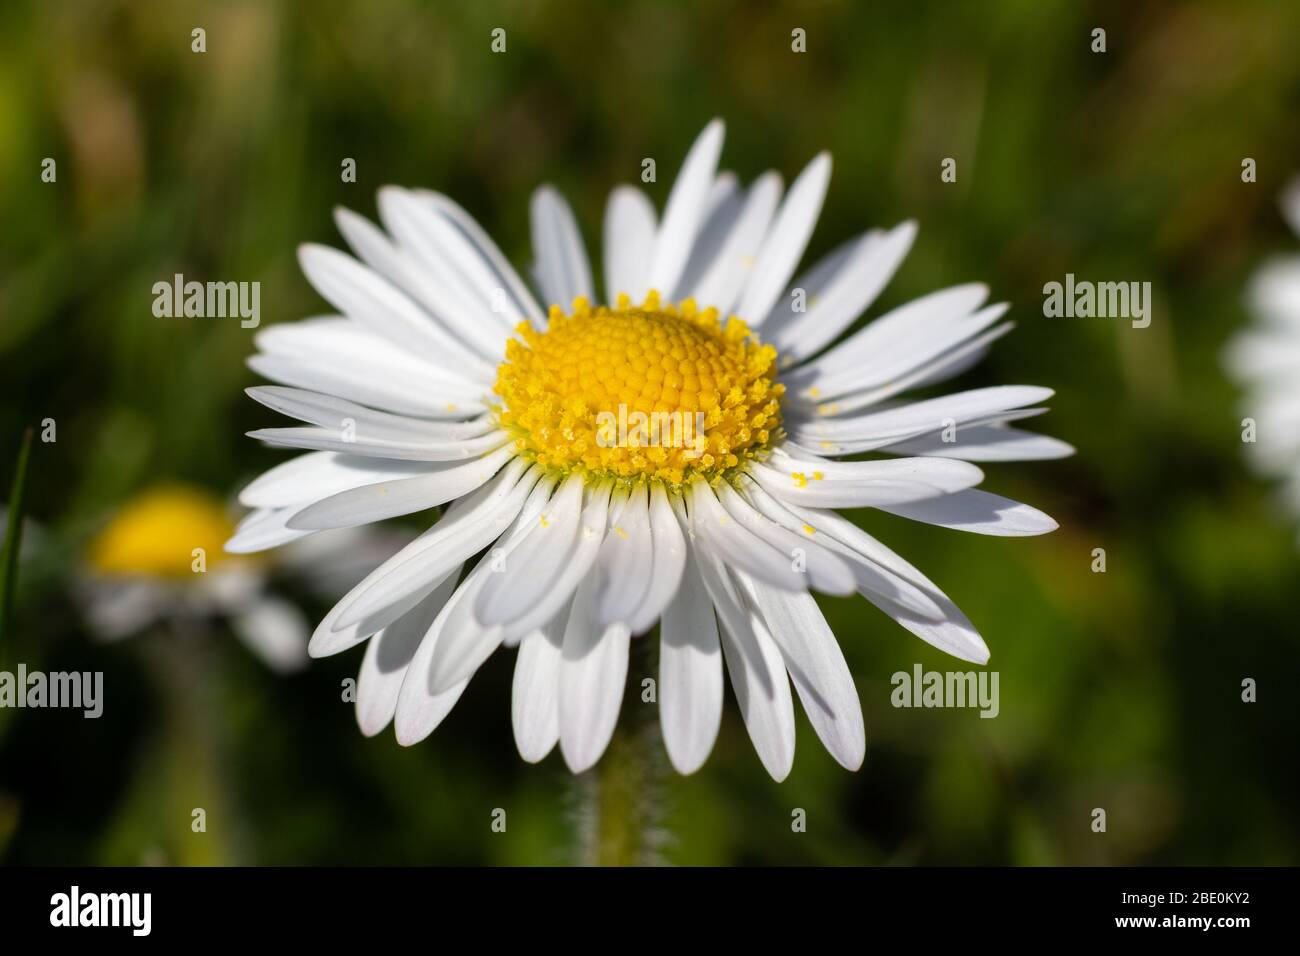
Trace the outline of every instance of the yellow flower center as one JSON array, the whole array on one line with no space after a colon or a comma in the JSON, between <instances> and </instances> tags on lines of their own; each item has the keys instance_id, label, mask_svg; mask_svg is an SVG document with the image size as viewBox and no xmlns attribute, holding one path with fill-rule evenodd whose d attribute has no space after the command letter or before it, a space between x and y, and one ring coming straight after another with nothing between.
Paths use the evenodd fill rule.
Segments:
<instances>
[{"instance_id":1,"label":"yellow flower center","mask_svg":"<svg viewBox=\"0 0 1300 956\"><path fill-rule=\"evenodd\" d=\"M754 458L762 458L780 429L783 386L775 381L777 353L734 315L723 322L714 308L699 310L693 300L662 306L654 290L638 308L620 294L615 308L591 306L584 298L575 299L571 315L552 305L547 329L542 332L523 322L507 345L505 361L499 366L495 390L504 403L495 410L501 425L514 435L520 455L557 471L585 470L595 476L631 480L650 478L676 485L701 477L712 482Z\"/></svg>"},{"instance_id":2,"label":"yellow flower center","mask_svg":"<svg viewBox=\"0 0 1300 956\"><path fill-rule=\"evenodd\" d=\"M153 488L125 505L90 546L89 560L93 569L102 574L143 575L183 578L193 575L198 558L195 549L202 549L205 569L232 558L223 551L223 544L233 534L234 526L220 500L200 489L179 485Z\"/></svg>"}]
</instances>

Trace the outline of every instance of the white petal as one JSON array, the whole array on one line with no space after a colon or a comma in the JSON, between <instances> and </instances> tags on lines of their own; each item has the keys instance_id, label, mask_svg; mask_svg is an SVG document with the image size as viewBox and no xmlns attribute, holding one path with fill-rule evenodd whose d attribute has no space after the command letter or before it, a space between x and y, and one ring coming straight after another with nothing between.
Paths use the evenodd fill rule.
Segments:
<instances>
[{"instance_id":1,"label":"white petal","mask_svg":"<svg viewBox=\"0 0 1300 956\"><path fill-rule=\"evenodd\" d=\"M385 226L418 261L420 274L414 285L415 294L425 309L456 337L487 358L498 357L502 354L511 326L503 315L492 310L490 277L479 261L479 275L469 278L463 270L473 255L459 230L427 203L405 190L389 186L379 190L379 210ZM511 308L509 300L503 298L501 306ZM480 294L478 284L485 284Z\"/></svg>"},{"instance_id":2,"label":"white petal","mask_svg":"<svg viewBox=\"0 0 1300 956\"><path fill-rule=\"evenodd\" d=\"M634 303L642 302L649 288L649 268L654 247L656 228L656 215L653 205L641 190L630 186L619 186L612 191L606 207L603 236L606 300L613 305L619 294L625 292Z\"/></svg>"},{"instance_id":3,"label":"white petal","mask_svg":"<svg viewBox=\"0 0 1300 956\"><path fill-rule=\"evenodd\" d=\"M717 252L701 265L698 280L688 276L689 286L685 288L685 295L695 298L701 308L716 307L722 316L730 314L736 304L741 290L752 274L762 242L768 231L781 196L782 181L778 173L768 172L759 177L749 189L734 217L722 224L728 227L726 235L717 240Z\"/></svg>"},{"instance_id":4,"label":"white petal","mask_svg":"<svg viewBox=\"0 0 1300 956\"><path fill-rule=\"evenodd\" d=\"M482 558L457 595L457 604L445 621L445 632L430 664L429 683L432 690L439 691L469 677L507 637L501 625L485 625L477 618L475 607L485 586L501 576L502 571L510 565L513 553L546 506L553 479L548 476L540 480L512 525L493 550ZM538 626L548 624L548 618Z\"/></svg>"},{"instance_id":5,"label":"white petal","mask_svg":"<svg viewBox=\"0 0 1300 956\"><path fill-rule=\"evenodd\" d=\"M1259 379L1279 379L1287 383L1300 379L1300 336L1289 330L1266 327L1262 329L1253 329L1237 334L1230 343L1225 355L1225 364L1234 378L1245 384L1252 384Z\"/></svg>"},{"instance_id":6,"label":"white petal","mask_svg":"<svg viewBox=\"0 0 1300 956\"><path fill-rule=\"evenodd\" d=\"M605 537L611 482L606 481L586 488L586 499L579 513L574 507L572 490L562 486L554 513L537 522L507 557L505 573L494 576L475 603L475 615L483 624L504 624L506 637L518 638L549 621L588 575ZM584 480L582 476L575 474L566 483Z\"/></svg>"},{"instance_id":7,"label":"white petal","mask_svg":"<svg viewBox=\"0 0 1300 956\"><path fill-rule=\"evenodd\" d=\"M715 177L706 200L704 216L676 287L668 297L675 302L690 296L701 278L714 262L728 239L744 206L744 196L739 190L737 177L731 173L724 172Z\"/></svg>"},{"instance_id":8,"label":"white petal","mask_svg":"<svg viewBox=\"0 0 1300 956\"><path fill-rule=\"evenodd\" d=\"M514 672L512 692L512 726L517 747L522 758L529 763L539 762L550 752L559 740L559 674L564 631L569 617L567 605L545 628L534 631L524 637L520 644Z\"/></svg>"},{"instance_id":9,"label":"white petal","mask_svg":"<svg viewBox=\"0 0 1300 956\"><path fill-rule=\"evenodd\" d=\"M706 204L715 174L724 136L724 124L716 118L701 132L690 149L670 192L656 241L649 279L650 287L659 290L667 297L675 289L706 212Z\"/></svg>"},{"instance_id":10,"label":"white petal","mask_svg":"<svg viewBox=\"0 0 1300 956\"><path fill-rule=\"evenodd\" d=\"M942 396L860 416L837 418L792 419L790 429L795 441L809 447L823 447L822 441L834 445L834 453L843 454L863 452L965 424L978 424L1008 419L1007 412L1044 400L1053 394L1051 389L1028 386L996 386ZM827 413L834 414L833 404Z\"/></svg>"},{"instance_id":11,"label":"white petal","mask_svg":"<svg viewBox=\"0 0 1300 956\"><path fill-rule=\"evenodd\" d=\"M480 620L485 624L502 624L534 605L556 575L565 555L571 551L580 534L584 487L584 476L575 473L568 476L548 502L531 527L521 528L518 544L511 550L508 563L500 564L497 579L487 585L478 599Z\"/></svg>"},{"instance_id":12,"label":"white petal","mask_svg":"<svg viewBox=\"0 0 1300 956\"><path fill-rule=\"evenodd\" d=\"M916 224L908 221L883 234L870 233L856 240L845 256L843 264L823 286L814 291L806 288L806 312L793 312L793 297L788 295L764 327L764 332L786 361L801 359L817 353L857 319L886 286L906 256L915 237Z\"/></svg>"},{"instance_id":13,"label":"white petal","mask_svg":"<svg viewBox=\"0 0 1300 956\"><path fill-rule=\"evenodd\" d=\"M257 552L280 546L310 535L312 531L291 530L286 527L287 520L297 511L296 507L273 509L258 509L245 516L240 522L234 534L224 545L225 552L235 554Z\"/></svg>"},{"instance_id":14,"label":"white petal","mask_svg":"<svg viewBox=\"0 0 1300 956\"><path fill-rule=\"evenodd\" d=\"M987 352L990 344L1010 331L1015 325L1011 322L1004 322L947 352L882 385L849 391L833 401L837 414L844 414L878 404L910 388L930 385L953 377L978 363Z\"/></svg>"},{"instance_id":15,"label":"white petal","mask_svg":"<svg viewBox=\"0 0 1300 956\"><path fill-rule=\"evenodd\" d=\"M567 202L552 186L542 186L533 193L531 204L532 241L538 280L547 305L558 305L568 312L575 297L584 296L592 300L594 295L590 269L576 220Z\"/></svg>"},{"instance_id":16,"label":"white petal","mask_svg":"<svg viewBox=\"0 0 1300 956\"><path fill-rule=\"evenodd\" d=\"M455 370L463 362L475 368L500 354L508 329L497 327L494 335L486 334L494 323L471 321L472 317L485 319L477 313L491 309L487 303L477 305L456 295L440 264L431 265L422 259L417 249L393 241L380 229L364 217L345 209L335 208L335 221L341 233L363 261L413 300L426 315L429 333L439 340L438 362ZM382 213L400 191L387 186L379 192ZM386 221L390 221L395 212L388 207Z\"/></svg>"},{"instance_id":17,"label":"white petal","mask_svg":"<svg viewBox=\"0 0 1300 956\"><path fill-rule=\"evenodd\" d=\"M640 605L633 615L630 623L634 634L641 634L648 630L658 618L676 593L684 570L687 548L682 530L662 483L655 482L650 489L650 514L653 557L649 583Z\"/></svg>"},{"instance_id":18,"label":"white petal","mask_svg":"<svg viewBox=\"0 0 1300 956\"><path fill-rule=\"evenodd\" d=\"M654 556L647 483L642 483L622 495L617 514L611 501L608 529L595 563L594 619L598 627L603 628L615 623L631 624L638 610L642 606L651 581Z\"/></svg>"},{"instance_id":19,"label":"white petal","mask_svg":"<svg viewBox=\"0 0 1300 956\"><path fill-rule=\"evenodd\" d=\"M864 596L905 628L932 645L958 658L983 664L990 658L988 648L969 620L938 587L917 569L844 517L832 511L809 509L791 505L790 509L818 530L832 536L870 560L925 592L941 610L942 616L936 621L931 614L919 614L872 591L863 591Z\"/></svg>"},{"instance_id":20,"label":"white petal","mask_svg":"<svg viewBox=\"0 0 1300 956\"><path fill-rule=\"evenodd\" d=\"M404 385L425 380L432 386L448 393L472 391L476 394L490 388L495 378L495 355L492 363L477 355L442 330L437 352L415 351L393 342L357 321L340 315L326 315L262 327L254 336L255 346L264 353L342 374L354 372L357 376L396 374L402 376Z\"/></svg>"},{"instance_id":21,"label":"white petal","mask_svg":"<svg viewBox=\"0 0 1300 956\"><path fill-rule=\"evenodd\" d=\"M457 588L449 597L422 640L406 670L399 692L393 720L397 742L403 746L409 746L426 739L450 712L468 684L469 677L445 689L434 689L430 682L430 665L440 639L443 624L449 612L461 597L461 591Z\"/></svg>"},{"instance_id":22,"label":"white petal","mask_svg":"<svg viewBox=\"0 0 1300 956\"><path fill-rule=\"evenodd\" d=\"M693 554L722 625L720 635L728 673L749 734L761 761L771 776L779 782L787 776L792 766L795 744L795 729L793 705L787 673L779 650L769 634L749 615L726 568L704 548L694 547Z\"/></svg>"},{"instance_id":23,"label":"white petal","mask_svg":"<svg viewBox=\"0 0 1300 956\"><path fill-rule=\"evenodd\" d=\"M858 770L865 756L865 729L856 687L838 644L811 594L793 594L765 588L755 579L740 571L733 571L751 607L759 613L782 653L792 681L817 734L834 758L848 770Z\"/></svg>"},{"instance_id":24,"label":"white petal","mask_svg":"<svg viewBox=\"0 0 1300 956\"><path fill-rule=\"evenodd\" d=\"M788 529L802 535L811 545L831 551L850 564L857 592L897 606L901 611L930 620L942 620L944 613L934 599L908 579L880 564L809 522L805 512L796 513L794 506L779 501L767 493L756 483L751 480L746 484L744 493L749 501L765 515Z\"/></svg>"},{"instance_id":25,"label":"white petal","mask_svg":"<svg viewBox=\"0 0 1300 956\"><path fill-rule=\"evenodd\" d=\"M814 463L788 473L766 465L756 464L751 467L751 474L767 491L784 501L816 507L878 507L930 498L964 489L977 484L983 479L983 472L971 463L942 458L905 458L873 461L833 462ZM781 459L773 458L771 464L778 464Z\"/></svg>"},{"instance_id":26,"label":"white petal","mask_svg":"<svg viewBox=\"0 0 1300 956\"><path fill-rule=\"evenodd\" d=\"M831 169L830 155L823 152L813 159L793 183L759 252L750 279L742 293L737 314L752 325L758 326L766 319L796 268L815 226L825 196Z\"/></svg>"},{"instance_id":27,"label":"white petal","mask_svg":"<svg viewBox=\"0 0 1300 956\"><path fill-rule=\"evenodd\" d=\"M384 614L345 625L340 624L340 619L351 603L385 573L386 564L378 567L350 590L326 615L318 624L309 641L307 651L309 656L315 658L327 657L350 649L397 620L415 607L434 589L444 584L451 588L455 583L455 576L459 571L459 565L454 565L439 577L429 580L423 587L406 595L404 600L391 608ZM432 533L431 529L411 544L417 543Z\"/></svg>"},{"instance_id":28,"label":"white petal","mask_svg":"<svg viewBox=\"0 0 1300 956\"><path fill-rule=\"evenodd\" d=\"M454 201L445 195L427 190L418 190L419 194L430 202L462 231L495 273L525 314L535 322L544 319L544 315L531 293L498 247L472 216Z\"/></svg>"},{"instance_id":29,"label":"white petal","mask_svg":"<svg viewBox=\"0 0 1300 956\"><path fill-rule=\"evenodd\" d=\"M1058 525L1050 516L1028 505L975 489L971 489L954 494L912 503L885 507L881 509L897 515L926 523L963 531L999 536L1027 536L1044 534L1057 529Z\"/></svg>"},{"instance_id":30,"label":"white petal","mask_svg":"<svg viewBox=\"0 0 1300 956\"><path fill-rule=\"evenodd\" d=\"M167 585L153 578L106 579L87 581L78 589L84 593L87 621L97 638L108 641L115 641L134 635L165 614L174 603L174 597Z\"/></svg>"},{"instance_id":31,"label":"white petal","mask_svg":"<svg viewBox=\"0 0 1300 956\"><path fill-rule=\"evenodd\" d=\"M433 274L447 274L449 282L468 303L480 322L495 322L499 332L507 332L527 317L526 313L509 293L501 276L459 224L449 216L447 207L428 191L408 191L386 187L380 190L380 202L382 210L386 191L394 192L410 237L424 246L426 261L434 264Z\"/></svg>"},{"instance_id":32,"label":"white petal","mask_svg":"<svg viewBox=\"0 0 1300 956\"><path fill-rule=\"evenodd\" d=\"M629 629L621 624L602 629L597 627L591 614L593 589L589 577L577 590L564 635L559 676L559 713L560 747L566 763L574 774L583 772L595 764L606 749L617 723L627 677L629 642Z\"/></svg>"},{"instance_id":33,"label":"white petal","mask_svg":"<svg viewBox=\"0 0 1300 956\"><path fill-rule=\"evenodd\" d=\"M952 350L977 337L996 324L1007 313L1008 303L997 303L933 328L924 334L924 340L908 342L889 352L877 352L869 356L846 356L845 361L852 362L851 367L844 367L835 375L825 377L823 389L827 395L836 395L869 387L881 387L911 374L919 368L927 367L934 360L951 354Z\"/></svg>"},{"instance_id":34,"label":"white petal","mask_svg":"<svg viewBox=\"0 0 1300 956\"><path fill-rule=\"evenodd\" d=\"M457 574L453 573L408 613L373 636L367 646L357 683L356 714L359 727L365 736L376 736L391 722L396 711L399 694L409 666L432 623L454 589Z\"/></svg>"},{"instance_id":35,"label":"white petal","mask_svg":"<svg viewBox=\"0 0 1300 956\"><path fill-rule=\"evenodd\" d=\"M368 369L362 361L350 367L328 368L300 359L258 354L248 358L247 365L259 375L281 384L335 395L387 410L437 419L458 420L481 414L487 408L483 401L487 391L471 392L465 389L444 387L431 380L410 381L399 368Z\"/></svg>"},{"instance_id":36,"label":"white petal","mask_svg":"<svg viewBox=\"0 0 1300 956\"><path fill-rule=\"evenodd\" d=\"M403 437L379 437L384 433L373 431L362 431L363 426L350 419L341 427L300 426L256 429L246 435L276 447L315 449L370 458L430 462L429 474L441 470L438 464L478 459L512 441L512 435L500 429L474 438L434 440L410 433Z\"/></svg>"},{"instance_id":37,"label":"white petal","mask_svg":"<svg viewBox=\"0 0 1300 956\"><path fill-rule=\"evenodd\" d=\"M356 323L344 318L319 318L268 328L255 341L266 352L249 357L247 364L260 375L283 384L348 399L370 407L414 416L440 418L468 418L491 391L491 372L468 365L461 366L465 376L483 376L477 384L422 359L365 331Z\"/></svg>"},{"instance_id":38,"label":"white petal","mask_svg":"<svg viewBox=\"0 0 1300 956\"><path fill-rule=\"evenodd\" d=\"M807 588L808 582L804 574L795 569L793 557L775 549L729 514L706 481L696 481L690 488L687 497L690 509L690 527L693 533L708 548L731 564L744 568L774 587L791 590L801 590Z\"/></svg>"},{"instance_id":39,"label":"white petal","mask_svg":"<svg viewBox=\"0 0 1300 956\"><path fill-rule=\"evenodd\" d=\"M1247 297L1251 310L1268 322L1284 328L1294 329L1300 322L1300 257L1288 256L1269 260L1255 272L1250 281L1247 293Z\"/></svg>"},{"instance_id":40,"label":"white petal","mask_svg":"<svg viewBox=\"0 0 1300 956\"><path fill-rule=\"evenodd\" d=\"M713 604L693 560L688 555L681 586L675 599L665 608L661 625L659 703L664 742L672 764L679 773L690 775L702 765L711 751L719 729L722 711L722 658Z\"/></svg>"},{"instance_id":41,"label":"white petal","mask_svg":"<svg viewBox=\"0 0 1300 956\"><path fill-rule=\"evenodd\" d=\"M424 510L460 497L476 489L499 471L516 454L512 446L505 446L480 459L444 468L426 475L380 482L341 492L307 507L290 519L289 527L315 530L359 525Z\"/></svg>"},{"instance_id":42,"label":"white petal","mask_svg":"<svg viewBox=\"0 0 1300 956\"><path fill-rule=\"evenodd\" d=\"M804 395L804 381L815 384L823 399L848 392L883 385L908 373L986 330L1005 314L1008 305L1002 303L976 311L987 294L986 286L969 284L932 293L898 308L867 326L817 359L801 367L786 377Z\"/></svg>"},{"instance_id":43,"label":"white petal","mask_svg":"<svg viewBox=\"0 0 1300 956\"><path fill-rule=\"evenodd\" d=\"M445 336L439 336L429 315L387 279L342 252L322 245L306 244L299 248L299 261L305 275L321 295L342 312L389 341L418 355L438 355L439 346L445 342Z\"/></svg>"},{"instance_id":44,"label":"white petal","mask_svg":"<svg viewBox=\"0 0 1300 956\"><path fill-rule=\"evenodd\" d=\"M848 565L837 555L823 548L806 535L800 536L769 518L757 509L729 484L724 483L719 488L718 497L721 504L734 519L775 550L784 555L791 564L801 566L807 577L807 586L824 592L843 596L853 594L856 589L854 576Z\"/></svg>"},{"instance_id":45,"label":"white petal","mask_svg":"<svg viewBox=\"0 0 1300 956\"><path fill-rule=\"evenodd\" d=\"M942 435L931 435L888 446L881 450L894 454L947 456L969 461L1014 461L1058 459L1072 455L1075 449L1061 440L997 424L993 425L967 426L954 431L954 441L945 442Z\"/></svg>"},{"instance_id":46,"label":"white petal","mask_svg":"<svg viewBox=\"0 0 1300 956\"><path fill-rule=\"evenodd\" d=\"M549 494L554 479L539 478L540 471L519 461L510 464L492 481L452 506L439 522L380 566L339 605L337 623L339 630L366 621L384 620L408 604L412 595L423 592L459 565L495 541L533 505L539 506Z\"/></svg>"},{"instance_id":47,"label":"white petal","mask_svg":"<svg viewBox=\"0 0 1300 956\"><path fill-rule=\"evenodd\" d=\"M418 533L406 527L386 526L381 528L365 527L338 529L314 533L306 538L292 542L277 554L277 567L299 579L315 594L331 601L337 600L338 595L348 592L371 572L398 551L416 539Z\"/></svg>"},{"instance_id":48,"label":"white petal","mask_svg":"<svg viewBox=\"0 0 1300 956\"><path fill-rule=\"evenodd\" d=\"M301 611L294 605L284 599L263 596L259 598L244 611L231 616L230 622L234 631L271 669L280 673L288 673L303 669L308 659L306 651L310 626Z\"/></svg>"},{"instance_id":49,"label":"white petal","mask_svg":"<svg viewBox=\"0 0 1300 956\"><path fill-rule=\"evenodd\" d=\"M492 576L492 555L485 555L461 584L460 588L440 615L433 630L438 634L437 645L429 662L425 682L429 691L436 694L452 688L469 679L502 643L502 629L498 626L483 626L475 618L472 605L486 583Z\"/></svg>"},{"instance_id":50,"label":"white petal","mask_svg":"<svg viewBox=\"0 0 1300 956\"><path fill-rule=\"evenodd\" d=\"M425 463L389 461L340 455L329 452L313 452L294 457L267 471L240 492L239 501L246 506L275 509L301 505L345 490L388 478L405 477L430 471L432 467Z\"/></svg>"},{"instance_id":51,"label":"white petal","mask_svg":"<svg viewBox=\"0 0 1300 956\"><path fill-rule=\"evenodd\" d=\"M271 386L246 388L246 393L256 401L280 413L307 423L339 431L350 425L358 437L415 442L419 441L440 442L479 437L495 429L492 418L486 415L469 421L457 422L431 421L421 418L378 411L332 395L294 388Z\"/></svg>"}]
</instances>

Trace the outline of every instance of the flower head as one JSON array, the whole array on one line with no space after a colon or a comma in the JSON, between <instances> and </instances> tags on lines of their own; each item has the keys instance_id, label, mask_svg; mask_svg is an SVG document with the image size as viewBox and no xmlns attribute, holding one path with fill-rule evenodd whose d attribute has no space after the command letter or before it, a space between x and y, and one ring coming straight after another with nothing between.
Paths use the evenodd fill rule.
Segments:
<instances>
[{"instance_id":1,"label":"flower head","mask_svg":"<svg viewBox=\"0 0 1300 956\"><path fill-rule=\"evenodd\" d=\"M225 620L246 645L270 668L281 673L301 669L307 661L308 621L295 605L272 591L273 571L307 572L314 578L336 576L348 587L361 576L350 568L353 556L367 553L370 536L357 531L321 536L318 546L287 549L273 560L223 550L223 543L237 532L226 503L200 487L176 483L152 486L120 506L90 543L79 588L90 627L104 640L130 637L158 624L182 631L196 630L217 619Z\"/></svg>"},{"instance_id":2,"label":"flower head","mask_svg":"<svg viewBox=\"0 0 1300 956\"><path fill-rule=\"evenodd\" d=\"M831 172L829 155L816 156L782 197L780 176L768 172L746 188L718 168L723 126L716 120L695 140L660 218L643 192L623 185L611 194L605 217L604 298L598 300L576 219L556 190L542 186L531 201L534 271L544 310L476 221L441 194L385 187L378 198L385 231L343 209L336 222L361 261L326 247L305 246L299 255L307 278L340 313L263 330L251 367L280 385L249 390L255 399L306 424L252 433L269 444L311 450L256 479L240 496L254 510L228 548L243 552L447 504L443 516L346 594L315 630L309 653L323 657L368 642L358 685L358 720L369 735L394 722L402 744L422 740L446 716L479 666L501 645L518 645L512 706L516 742L525 760L538 761L557 744L575 773L596 763L615 729L632 640L660 623L659 705L668 755L681 773L698 769L711 749L721 717L724 663L760 759L777 780L789 773L794 749L793 687L826 747L846 767L859 767L866 747L860 705L842 653L809 591L863 595L912 632L962 659L986 661L988 649L968 620L925 576L832 508L873 507L925 522L988 534L1021 535L1050 531L1056 523L1033 508L973 489L984 477L974 461L1059 457L1071 448L1008 424L1037 413L1049 390L1030 387L987 388L917 401L900 401L902 392L950 378L975 362L1010 325L978 284L952 287L894 309L828 349L872 303L902 261L916 233L911 223L853 238L791 283L821 208Z\"/></svg>"},{"instance_id":3,"label":"flower head","mask_svg":"<svg viewBox=\"0 0 1300 956\"><path fill-rule=\"evenodd\" d=\"M1251 284L1247 301L1257 320L1251 328L1236 335L1230 344L1226 355L1229 371L1247 389L1241 410L1249 420L1250 441L1246 446L1252 462L1262 473L1286 479L1282 494L1290 511L1300 516L1300 254L1279 258L1260 267ZM1300 179L1296 180L1282 193L1282 211L1294 231L1300 234Z\"/></svg>"},{"instance_id":4,"label":"flower head","mask_svg":"<svg viewBox=\"0 0 1300 956\"><path fill-rule=\"evenodd\" d=\"M662 306L653 289L636 309L625 294L620 294L615 308L592 307L583 296L576 299L571 317L554 305L544 331L522 322L508 343L494 390L503 401L495 413L500 426L514 436L519 455L546 468L566 472L577 467L593 478L604 476L622 483L656 479L676 488L698 477L714 481L767 454L773 436L779 432L782 385L775 382L776 349L761 344L741 319L733 316L723 324L715 308L699 310L693 300ZM645 417L646 431L622 442L598 413L615 408ZM658 428L650 434L649 424L663 422L671 438L674 425L691 440L666 441Z\"/></svg>"}]
</instances>

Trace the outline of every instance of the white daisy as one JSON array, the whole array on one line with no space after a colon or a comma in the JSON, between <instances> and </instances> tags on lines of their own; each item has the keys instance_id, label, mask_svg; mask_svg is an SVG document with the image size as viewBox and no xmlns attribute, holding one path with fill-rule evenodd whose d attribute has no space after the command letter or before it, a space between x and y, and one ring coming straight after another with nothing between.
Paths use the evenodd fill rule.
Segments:
<instances>
[{"instance_id":1,"label":"white daisy","mask_svg":"<svg viewBox=\"0 0 1300 956\"><path fill-rule=\"evenodd\" d=\"M261 476L240 497L253 511L232 549L266 548L312 533L450 505L443 517L349 592L315 630L310 654L333 655L369 639L357 689L360 727L372 735L393 721L401 744L422 740L444 719L479 666L501 645L517 645L512 721L520 755L537 762L557 744L575 773L594 765L611 739L623 697L631 639L660 623L659 707L667 754L682 774L697 770L711 750L721 718L724 662L758 756L778 781L791 767L796 736L791 682L820 738L840 764L856 770L865 755L863 721L852 675L809 590L862 595L921 638L960 658L984 663L989 651L969 621L928 578L832 508L873 507L928 523L994 535L1039 535L1057 525L1031 507L973 489L984 476L972 461L1053 458L1071 453L1067 445L1008 426L1039 411L1050 390L1026 386L985 388L910 403L897 396L967 369L1011 326L980 284L952 287L894 309L828 350L874 300L903 260L917 230L911 222L851 239L790 284L821 209L830 174L830 156L817 155L783 196L780 176L770 171L746 188L717 168L724 127L716 120L695 140L660 218L641 190L621 185L609 197L604 226L605 303L596 307L594 281L574 215L557 190L543 185L531 200L537 300L478 224L450 198L425 190L380 189L378 206L386 232L348 210L338 210L336 223L360 260L316 244L299 251L306 278L341 313L263 330L250 366L281 386L250 389L253 398L307 425L253 432L272 445L313 449ZM702 414L703 436L675 445L611 441L606 422L624 412Z\"/></svg>"},{"instance_id":2,"label":"white daisy","mask_svg":"<svg viewBox=\"0 0 1300 956\"><path fill-rule=\"evenodd\" d=\"M1226 353L1229 371L1246 390L1241 413L1254 420L1254 442L1245 445L1251 461L1261 473L1285 479L1283 496L1289 511L1300 516L1300 255L1289 255L1265 264L1255 275L1248 291L1248 304L1256 318L1255 326L1234 337ZM1294 231L1300 235L1300 178L1288 185L1281 198L1282 212Z\"/></svg>"},{"instance_id":3,"label":"white daisy","mask_svg":"<svg viewBox=\"0 0 1300 956\"><path fill-rule=\"evenodd\" d=\"M211 620L224 619L235 633L270 669L283 673L301 669L306 663L310 624L296 605L273 592L273 573L284 573L345 588L354 584L380 560L372 546L384 544L386 553L410 540L410 536L392 533L379 536L356 528L321 536L284 549L273 562L224 553L221 546L236 529L223 502L202 489L178 483L152 487L124 504L89 545L85 569L77 583L87 622L99 639L122 640L160 624L182 634L201 629Z\"/></svg>"}]
</instances>

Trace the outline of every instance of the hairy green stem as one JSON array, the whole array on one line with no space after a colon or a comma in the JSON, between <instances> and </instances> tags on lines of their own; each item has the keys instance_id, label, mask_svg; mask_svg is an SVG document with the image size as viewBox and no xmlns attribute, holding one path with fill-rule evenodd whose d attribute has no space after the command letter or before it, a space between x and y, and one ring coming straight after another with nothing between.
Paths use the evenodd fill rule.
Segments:
<instances>
[{"instance_id":1,"label":"hairy green stem","mask_svg":"<svg viewBox=\"0 0 1300 956\"><path fill-rule=\"evenodd\" d=\"M633 639L628 674L628 691L618 726L603 759L579 781L582 789L582 820L581 861L584 865L607 866L647 866L661 864L660 851L664 835L661 828L662 792L665 760L659 728L657 694L648 695L642 683L647 677L657 681L657 632Z\"/></svg>"}]
</instances>

